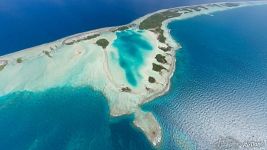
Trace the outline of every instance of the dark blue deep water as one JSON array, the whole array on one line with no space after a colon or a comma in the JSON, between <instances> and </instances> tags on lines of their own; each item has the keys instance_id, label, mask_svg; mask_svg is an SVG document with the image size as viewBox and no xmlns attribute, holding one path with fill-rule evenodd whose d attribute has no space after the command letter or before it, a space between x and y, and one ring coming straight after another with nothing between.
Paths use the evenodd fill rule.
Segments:
<instances>
[{"instance_id":1,"label":"dark blue deep water","mask_svg":"<svg viewBox=\"0 0 267 150\"><path fill-rule=\"evenodd\" d=\"M187 149L214 150L227 147L222 140L229 139L234 143L238 141L239 147L231 147L235 150L244 150L246 145L243 143L254 141L261 143L260 149L267 149L267 46L267 6L259 6L257 7L245 8L215 13L214 16L202 16L186 20L173 22L169 26L172 35L183 47L177 54L177 65L170 91L164 96L159 98L146 106L145 108L154 112L160 121L164 131L163 149ZM251 149L254 147L249 147L246 149Z\"/></svg>"},{"instance_id":2,"label":"dark blue deep water","mask_svg":"<svg viewBox=\"0 0 267 150\"><path fill-rule=\"evenodd\" d=\"M131 123L133 116L129 116L117 119L111 118L109 116L109 112L108 105L104 97L98 92L96 92L88 88L57 88L38 93L22 92L0 97L0 150L77 150L86 150L90 149L95 150L123 150L127 149L132 150L147 149L151 149L151 145L140 131L134 128Z\"/></svg>"},{"instance_id":3,"label":"dark blue deep water","mask_svg":"<svg viewBox=\"0 0 267 150\"><path fill-rule=\"evenodd\" d=\"M0 0L0 55L6 54L27 48L56 40L63 37L97 28L119 25L125 24L131 22L131 21L148 13L164 8L200 3L220 1L218 0L144 0Z\"/></svg>"}]
</instances>

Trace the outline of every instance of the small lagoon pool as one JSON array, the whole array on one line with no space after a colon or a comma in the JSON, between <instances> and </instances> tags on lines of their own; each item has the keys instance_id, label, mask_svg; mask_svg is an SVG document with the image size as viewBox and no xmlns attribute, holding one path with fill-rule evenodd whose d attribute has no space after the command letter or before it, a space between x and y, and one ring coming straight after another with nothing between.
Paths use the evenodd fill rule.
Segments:
<instances>
[{"instance_id":1,"label":"small lagoon pool","mask_svg":"<svg viewBox=\"0 0 267 150\"><path fill-rule=\"evenodd\" d=\"M138 80L143 77L139 74L139 72L140 67L144 64L145 55L149 52L153 50L153 47L148 40L143 35L144 31L126 30L125 31L119 32L116 33L117 37L113 44L114 47L117 48L119 60L119 64L123 69L128 82L133 86L137 86L138 84Z\"/></svg>"}]
</instances>

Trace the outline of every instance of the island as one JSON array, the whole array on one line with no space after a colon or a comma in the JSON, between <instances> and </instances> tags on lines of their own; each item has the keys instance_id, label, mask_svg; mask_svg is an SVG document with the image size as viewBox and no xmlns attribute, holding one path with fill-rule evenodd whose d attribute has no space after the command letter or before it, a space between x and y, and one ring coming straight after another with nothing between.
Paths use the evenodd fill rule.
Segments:
<instances>
[{"instance_id":1,"label":"island","mask_svg":"<svg viewBox=\"0 0 267 150\"><path fill-rule=\"evenodd\" d=\"M101 91L105 96L108 102L111 116L116 117L129 114L133 114L135 117L133 124L142 131L154 147L160 144L163 135L161 127L153 113L142 110L141 106L146 103L151 101L160 96L164 95L170 89L170 80L174 72L176 59L175 54L181 47L171 36L167 26L169 22L176 20L180 20L202 15L208 15L215 12L248 6L267 4L267 2L252 2L228 2L205 4L173 8L161 10L147 15L136 20L126 25L99 29L71 36L52 42L6 55L0 57L0 96L4 96L14 92L23 91L38 92L53 88L69 86L74 87L88 86L97 91Z\"/></svg>"}]
</instances>

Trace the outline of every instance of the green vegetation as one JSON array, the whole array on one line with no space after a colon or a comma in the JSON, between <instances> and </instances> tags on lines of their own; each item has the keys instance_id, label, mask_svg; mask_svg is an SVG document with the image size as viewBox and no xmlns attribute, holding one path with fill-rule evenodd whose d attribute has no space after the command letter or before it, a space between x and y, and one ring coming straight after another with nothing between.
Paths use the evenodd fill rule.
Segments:
<instances>
[{"instance_id":1,"label":"green vegetation","mask_svg":"<svg viewBox=\"0 0 267 150\"><path fill-rule=\"evenodd\" d=\"M163 70L168 70L166 68L160 65L153 63L153 68L152 69L157 72L161 72Z\"/></svg>"},{"instance_id":2,"label":"green vegetation","mask_svg":"<svg viewBox=\"0 0 267 150\"><path fill-rule=\"evenodd\" d=\"M129 27L127 26L123 26L119 27L113 31L111 32L123 31L129 29Z\"/></svg>"},{"instance_id":3,"label":"green vegetation","mask_svg":"<svg viewBox=\"0 0 267 150\"><path fill-rule=\"evenodd\" d=\"M164 36L164 32L161 28L157 28L156 31L158 33L159 33L158 39L161 43L165 43L166 41L166 37Z\"/></svg>"},{"instance_id":4,"label":"green vegetation","mask_svg":"<svg viewBox=\"0 0 267 150\"><path fill-rule=\"evenodd\" d=\"M167 10L167 11L151 15L151 16L146 19L142 22L140 24L139 28L142 29L150 29L157 28L161 27L163 22L168 19L176 17L178 17L183 13L181 13L177 10Z\"/></svg>"},{"instance_id":5,"label":"green vegetation","mask_svg":"<svg viewBox=\"0 0 267 150\"><path fill-rule=\"evenodd\" d=\"M193 9L195 11L201 11L201 9L197 6L195 7L191 7L191 9Z\"/></svg>"},{"instance_id":6,"label":"green vegetation","mask_svg":"<svg viewBox=\"0 0 267 150\"><path fill-rule=\"evenodd\" d=\"M79 38L76 42L75 40L68 42L64 41L64 44L68 45L72 45L77 42L80 42L86 40L90 40L95 38L101 35L99 34L92 34L94 35L89 35L84 38L80 39ZM52 50L52 49L51 48L51 50Z\"/></svg>"},{"instance_id":7,"label":"green vegetation","mask_svg":"<svg viewBox=\"0 0 267 150\"><path fill-rule=\"evenodd\" d=\"M224 5L228 7L236 7L240 5L241 4L235 3L225 3L222 5Z\"/></svg>"},{"instance_id":8,"label":"green vegetation","mask_svg":"<svg viewBox=\"0 0 267 150\"><path fill-rule=\"evenodd\" d=\"M131 89L129 87L125 87L120 90L123 92L131 92Z\"/></svg>"},{"instance_id":9,"label":"green vegetation","mask_svg":"<svg viewBox=\"0 0 267 150\"><path fill-rule=\"evenodd\" d=\"M16 61L18 62L16 63L22 63L22 61L23 61L21 57L19 59L18 57Z\"/></svg>"},{"instance_id":10,"label":"green vegetation","mask_svg":"<svg viewBox=\"0 0 267 150\"><path fill-rule=\"evenodd\" d=\"M183 10L185 14L188 13L194 12L189 8L181 8L182 12Z\"/></svg>"},{"instance_id":11,"label":"green vegetation","mask_svg":"<svg viewBox=\"0 0 267 150\"><path fill-rule=\"evenodd\" d=\"M76 41L74 42L80 42L85 40L89 40L95 38L99 36L99 34L93 34L95 35L91 35L81 39L79 39Z\"/></svg>"},{"instance_id":12,"label":"green vegetation","mask_svg":"<svg viewBox=\"0 0 267 150\"><path fill-rule=\"evenodd\" d=\"M193 7L188 7L191 9L195 11L201 11L203 9L209 9L203 6L191 6Z\"/></svg>"},{"instance_id":13,"label":"green vegetation","mask_svg":"<svg viewBox=\"0 0 267 150\"><path fill-rule=\"evenodd\" d=\"M200 5L198 6L186 7L180 9L186 12L183 13L189 13L195 11L202 11L200 10L204 9L208 10L208 8Z\"/></svg>"},{"instance_id":14,"label":"green vegetation","mask_svg":"<svg viewBox=\"0 0 267 150\"><path fill-rule=\"evenodd\" d=\"M70 41L72 42L64 42L65 45L72 45L76 42L74 41Z\"/></svg>"},{"instance_id":15,"label":"green vegetation","mask_svg":"<svg viewBox=\"0 0 267 150\"><path fill-rule=\"evenodd\" d=\"M105 39L100 39L96 41L96 43L97 45L102 47L104 49L109 45L109 41Z\"/></svg>"},{"instance_id":16,"label":"green vegetation","mask_svg":"<svg viewBox=\"0 0 267 150\"><path fill-rule=\"evenodd\" d=\"M6 64L2 65L0 65L0 71L1 71L5 68Z\"/></svg>"},{"instance_id":17,"label":"green vegetation","mask_svg":"<svg viewBox=\"0 0 267 150\"><path fill-rule=\"evenodd\" d=\"M90 40L95 38L101 35L99 34L93 34L95 35L90 35L85 38L84 40Z\"/></svg>"},{"instance_id":18,"label":"green vegetation","mask_svg":"<svg viewBox=\"0 0 267 150\"><path fill-rule=\"evenodd\" d=\"M156 82L155 78L151 77L149 77L148 80L150 83L155 83Z\"/></svg>"},{"instance_id":19,"label":"green vegetation","mask_svg":"<svg viewBox=\"0 0 267 150\"><path fill-rule=\"evenodd\" d=\"M162 26L163 20L164 22L167 18L160 13L156 14L155 14L149 17L142 22L140 24L139 28L144 30L147 29L151 29L160 28Z\"/></svg>"},{"instance_id":20,"label":"green vegetation","mask_svg":"<svg viewBox=\"0 0 267 150\"><path fill-rule=\"evenodd\" d=\"M157 34L158 34L158 38L159 42L164 43L166 42L166 38L164 35L164 31L161 29L162 25L163 22L169 19L181 16L184 13L189 13L195 11L200 11L203 9L209 9L203 6L194 6L192 7L188 7L176 9L172 9L162 12L157 13L150 16L141 22L139 28L142 30L149 30ZM181 12L179 11L183 11L183 13Z\"/></svg>"},{"instance_id":21,"label":"green vegetation","mask_svg":"<svg viewBox=\"0 0 267 150\"><path fill-rule=\"evenodd\" d=\"M152 89L153 88L145 87L146 91L151 92L155 91Z\"/></svg>"},{"instance_id":22,"label":"green vegetation","mask_svg":"<svg viewBox=\"0 0 267 150\"><path fill-rule=\"evenodd\" d=\"M215 4L208 4L208 6L215 7L223 7L221 5Z\"/></svg>"},{"instance_id":23,"label":"green vegetation","mask_svg":"<svg viewBox=\"0 0 267 150\"><path fill-rule=\"evenodd\" d=\"M155 58L156 58L156 59L159 63L166 64L167 62L166 57L160 54L157 54Z\"/></svg>"},{"instance_id":24,"label":"green vegetation","mask_svg":"<svg viewBox=\"0 0 267 150\"><path fill-rule=\"evenodd\" d=\"M157 47L160 49L164 51L165 52L169 51L173 48L170 46L166 47L167 48L163 47Z\"/></svg>"},{"instance_id":25,"label":"green vegetation","mask_svg":"<svg viewBox=\"0 0 267 150\"><path fill-rule=\"evenodd\" d=\"M198 7L204 9L208 10L208 8L204 6L200 6Z\"/></svg>"},{"instance_id":26,"label":"green vegetation","mask_svg":"<svg viewBox=\"0 0 267 150\"><path fill-rule=\"evenodd\" d=\"M146 19L141 22L139 28L142 30L149 30L149 29L158 34L159 34L158 39L161 43L165 43L166 39L166 37L164 37L164 32L161 28L163 22L168 19L176 17L178 17L183 13L181 13L177 10L170 10L163 12L155 14L154 14L150 16Z\"/></svg>"},{"instance_id":27,"label":"green vegetation","mask_svg":"<svg viewBox=\"0 0 267 150\"><path fill-rule=\"evenodd\" d=\"M52 57L49 51L43 51L44 54L49 57L52 58Z\"/></svg>"}]
</instances>

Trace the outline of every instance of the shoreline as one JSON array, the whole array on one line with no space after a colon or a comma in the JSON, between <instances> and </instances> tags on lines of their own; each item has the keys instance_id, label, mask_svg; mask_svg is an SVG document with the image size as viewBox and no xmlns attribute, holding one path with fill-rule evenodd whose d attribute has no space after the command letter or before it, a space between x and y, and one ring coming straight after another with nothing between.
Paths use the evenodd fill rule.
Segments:
<instances>
[{"instance_id":1,"label":"shoreline","mask_svg":"<svg viewBox=\"0 0 267 150\"><path fill-rule=\"evenodd\" d=\"M170 8L171 9L163 9L146 15L133 21L126 25L102 28L84 32L62 38L58 40L5 55L0 56L0 77L4 82L0 84L3 90L0 90L0 96L16 91L25 90L33 91L44 90L52 87L63 86L68 83L74 86L89 86L98 91L102 92L109 104L110 110L110 116L115 117L130 114L136 114L134 124L144 132L153 146L158 146L162 138L161 127L152 113L144 112L140 109L140 106L153 100L156 98L166 94L169 90L171 85L171 79L176 69L176 51L180 49L181 45L174 40L170 33L170 29L168 29L168 25L171 21L186 19L193 17L236 8L267 4L267 1L249 1L247 2L226 2L203 4ZM124 71L120 69L117 74L111 74L109 58L110 52L116 52L115 48L109 44L116 39L116 32L122 32L118 29L125 26L129 28L121 31L133 30L134 31L147 31L141 36L148 36L152 43L154 42L155 46L149 56L149 60L146 60L147 64L141 72L144 77L150 77L154 74L157 84L146 81L142 81L141 86L133 87L120 79ZM154 27L149 20L145 27L147 29L141 29L141 24L150 19L154 21L152 15L162 15L166 15L163 21L159 22L159 26ZM22 78L31 73L32 69L27 66L33 66L38 74L32 80L42 78L47 75L46 79L31 83L31 78L26 80ZM156 54L161 54L164 60L168 59L167 64L158 62L154 58ZM97 41L105 39L109 42L107 46L97 45ZM150 70L155 61L157 63L156 70ZM88 39L89 36L93 36L96 34L100 34L91 39ZM6 77L10 78L10 82L4 80ZM84 69L77 70L82 64ZM78 71L82 72L78 75L75 75ZM21 73L22 77L16 75ZM13 76L16 80L12 82ZM169 15L173 15L169 19ZM163 18L156 18L160 20ZM66 79L62 79L64 76Z\"/></svg>"},{"instance_id":2,"label":"shoreline","mask_svg":"<svg viewBox=\"0 0 267 150\"><path fill-rule=\"evenodd\" d=\"M100 28L82 32L64 37L60 38L57 40L51 41L47 43L42 44L16 51L11 53L5 54L0 56L0 59L4 57L8 57L11 55L19 54L24 52L27 51L35 50L43 46L50 46L50 44L54 44L59 42L63 42L68 39L71 38L75 38L89 34L106 32L110 30L111 29L115 29L120 27L127 26L137 23L137 24L139 23L148 17L154 14L156 14L167 10L174 9L185 8L189 7L196 6L211 4L222 4L227 3L229 2L216 2L214 3L204 3L192 5L186 5L182 6L174 7L163 9L153 12L147 14L143 16L138 18L127 24L115 26L107 27ZM263 5L267 4L267 1L265 0L263 1L234 1L228 3L243 3L253 6L259 5ZM168 21L164 23L166 24L170 24L169 23L176 20L180 20L178 16L177 18L172 19L168 19ZM185 17L181 19L188 19L191 17ZM204 14L200 14L198 15L202 15ZM245 7L247 6L242 6ZM225 10L220 10L223 11ZM191 16L194 17L196 16Z\"/></svg>"}]
</instances>

